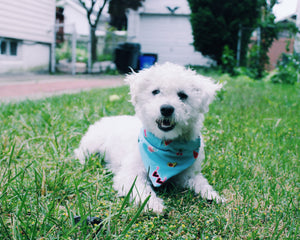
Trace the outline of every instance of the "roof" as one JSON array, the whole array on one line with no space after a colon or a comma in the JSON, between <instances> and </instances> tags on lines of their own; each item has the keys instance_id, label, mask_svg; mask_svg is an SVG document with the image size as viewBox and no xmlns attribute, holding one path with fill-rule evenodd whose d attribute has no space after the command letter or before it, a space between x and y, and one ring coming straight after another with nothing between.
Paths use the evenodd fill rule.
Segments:
<instances>
[{"instance_id":1,"label":"roof","mask_svg":"<svg viewBox=\"0 0 300 240\"><path fill-rule=\"evenodd\" d=\"M191 12L187 0L145 0L145 2L143 2L143 7L139 8L139 12L145 14L174 14L189 15Z\"/></svg>"},{"instance_id":2,"label":"roof","mask_svg":"<svg viewBox=\"0 0 300 240\"><path fill-rule=\"evenodd\" d=\"M294 14L291 14L280 20L278 22L284 23L291 22L296 23L297 16L295 12Z\"/></svg>"}]
</instances>

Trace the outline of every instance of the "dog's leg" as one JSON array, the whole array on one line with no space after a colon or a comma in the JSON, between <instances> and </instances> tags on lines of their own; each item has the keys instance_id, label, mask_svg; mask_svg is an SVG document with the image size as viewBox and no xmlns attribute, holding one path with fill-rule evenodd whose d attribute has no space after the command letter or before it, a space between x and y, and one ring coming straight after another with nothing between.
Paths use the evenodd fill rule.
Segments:
<instances>
[{"instance_id":1,"label":"dog's leg","mask_svg":"<svg viewBox=\"0 0 300 240\"><path fill-rule=\"evenodd\" d=\"M131 193L131 200L137 205L141 204L146 200L149 195L151 195L150 199L148 200L147 207L150 210L152 210L157 213L162 213L164 209L163 200L157 196L152 188L150 183L147 177L147 173L144 167L141 163L137 163L130 166L130 164L122 167L116 172L114 174L113 185L114 189L118 192L119 196L126 196L129 192L135 180L135 184ZM126 161L127 158L122 162L127 163L130 161Z\"/></svg>"},{"instance_id":2,"label":"dog's leg","mask_svg":"<svg viewBox=\"0 0 300 240\"><path fill-rule=\"evenodd\" d=\"M85 164L86 158L91 154L98 152L98 149L94 148L90 148L91 145L88 144L88 141L84 141L86 142L81 142L79 148L77 149L75 149L74 153L76 158L80 160L78 161L82 164ZM89 138L85 139L88 140L88 139Z\"/></svg>"},{"instance_id":3,"label":"dog's leg","mask_svg":"<svg viewBox=\"0 0 300 240\"><path fill-rule=\"evenodd\" d=\"M164 209L163 200L156 196L156 194L148 183L142 180L141 181L141 176L137 176L134 188L133 189L131 195L131 201L132 201L137 205L139 205L145 201L149 195L151 196L146 205L148 210L152 210L157 213L162 213ZM119 196L123 196L127 195L135 179L136 178L132 178L125 181L129 183L131 179L132 180L131 184L124 183L124 179L122 182L118 182L117 178L114 178L114 187L118 192Z\"/></svg>"},{"instance_id":4,"label":"dog's leg","mask_svg":"<svg viewBox=\"0 0 300 240\"><path fill-rule=\"evenodd\" d=\"M213 188L208 182L208 180L200 173L194 174L189 171L189 174L185 173L186 174L181 174L178 179L178 183L182 185L182 187L187 188L194 190L196 194L200 194L203 199L206 199L210 201L213 200L217 202L217 203L221 203L226 201L225 198L221 197Z\"/></svg>"},{"instance_id":5,"label":"dog's leg","mask_svg":"<svg viewBox=\"0 0 300 240\"><path fill-rule=\"evenodd\" d=\"M74 151L75 155L76 158L79 159L80 163L83 164L85 163L87 157L92 154L100 152L100 149L103 144L103 139L102 134L101 136L102 131L98 129L100 125L100 120L93 125L91 125L85 135L81 139L79 147Z\"/></svg>"},{"instance_id":6,"label":"dog's leg","mask_svg":"<svg viewBox=\"0 0 300 240\"><path fill-rule=\"evenodd\" d=\"M200 194L202 198L209 200L214 200L218 203L226 202L225 201L225 199L218 194L208 182L208 180L200 173L196 175L189 179L189 186L190 186L194 189L195 193Z\"/></svg>"}]
</instances>

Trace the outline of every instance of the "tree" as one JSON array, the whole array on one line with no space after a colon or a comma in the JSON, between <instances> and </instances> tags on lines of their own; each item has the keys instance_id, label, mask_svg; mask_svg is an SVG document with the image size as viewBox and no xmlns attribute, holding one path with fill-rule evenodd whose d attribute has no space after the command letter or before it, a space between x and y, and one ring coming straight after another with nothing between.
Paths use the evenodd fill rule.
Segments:
<instances>
[{"instance_id":1,"label":"tree","mask_svg":"<svg viewBox=\"0 0 300 240\"><path fill-rule=\"evenodd\" d=\"M88 20L90 27L90 42L91 42L89 51L90 59L88 65L89 72L90 70L92 61L96 61L97 57L97 47L96 31L99 20L104 9L107 3L111 4L109 5L109 11L113 19L117 18L116 16L124 17L127 9L131 8L135 10L142 5L142 0L78 0L83 7L86 11Z\"/></svg>"},{"instance_id":2,"label":"tree","mask_svg":"<svg viewBox=\"0 0 300 240\"><path fill-rule=\"evenodd\" d=\"M295 24L291 22L289 23L275 22L275 17L272 11L273 7L279 0L268 0L263 3L263 7L261 9L261 14L258 20L259 40L252 47L250 51L249 66L250 70L252 70L254 78L258 79L262 78L266 67L269 63L269 59L268 54L269 49L272 45L273 41L278 38L278 35L281 31L286 30L292 34L296 34L298 30Z\"/></svg>"},{"instance_id":3,"label":"tree","mask_svg":"<svg viewBox=\"0 0 300 240\"><path fill-rule=\"evenodd\" d=\"M218 65L221 65L222 54L225 46L232 50L236 58L236 53L238 38L238 34L240 27L243 27L243 31L241 45L241 53L240 58L242 63L245 63L247 48L251 34L254 28L256 28L258 23L256 19L259 19L264 0L226 0L228 1L220 0L188 0L191 10L191 22L194 39L194 46L195 50L200 51L202 54L210 57L217 62Z\"/></svg>"},{"instance_id":4,"label":"tree","mask_svg":"<svg viewBox=\"0 0 300 240\"><path fill-rule=\"evenodd\" d=\"M258 41L253 45L251 51L250 49L249 66L250 70L252 70L254 78L260 79L263 75L265 67L269 62L268 51L272 44L275 38L276 40L278 33L280 30L280 26L275 24L275 16L272 12L273 7L277 2L277 0L270 0L269 2L265 1L261 9L261 14L258 20L258 24L257 33ZM252 54L251 52L252 49Z\"/></svg>"},{"instance_id":5,"label":"tree","mask_svg":"<svg viewBox=\"0 0 300 240\"><path fill-rule=\"evenodd\" d=\"M117 28L118 30L127 29L127 23L126 10L129 9L137 10L141 5L142 7L142 2L145 0L111 0L109 5L109 9L108 11L110 15L111 20L110 21L110 25Z\"/></svg>"}]
</instances>

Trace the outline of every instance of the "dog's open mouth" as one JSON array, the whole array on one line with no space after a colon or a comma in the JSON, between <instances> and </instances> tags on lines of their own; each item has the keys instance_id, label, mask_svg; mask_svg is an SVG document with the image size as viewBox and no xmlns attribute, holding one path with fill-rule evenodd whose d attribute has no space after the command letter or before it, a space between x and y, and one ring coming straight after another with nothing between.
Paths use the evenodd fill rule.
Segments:
<instances>
[{"instance_id":1,"label":"dog's open mouth","mask_svg":"<svg viewBox=\"0 0 300 240\"><path fill-rule=\"evenodd\" d=\"M158 128L163 131L169 131L173 129L174 129L175 125L176 125L173 119L167 118L159 118L161 119L157 119L156 122L158 124Z\"/></svg>"}]
</instances>

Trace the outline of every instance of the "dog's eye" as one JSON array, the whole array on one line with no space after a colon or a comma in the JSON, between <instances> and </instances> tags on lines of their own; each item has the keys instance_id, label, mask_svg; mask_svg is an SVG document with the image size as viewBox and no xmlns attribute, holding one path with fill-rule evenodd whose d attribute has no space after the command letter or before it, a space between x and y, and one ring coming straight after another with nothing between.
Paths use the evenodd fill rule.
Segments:
<instances>
[{"instance_id":1,"label":"dog's eye","mask_svg":"<svg viewBox=\"0 0 300 240\"><path fill-rule=\"evenodd\" d=\"M183 101L187 99L188 97L188 95L182 91L178 92L177 94L181 101L182 100Z\"/></svg>"},{"instance_id":2,"label":"dog's eye","mask_svg":"<svg viewBox=\"0 0 300 240\"><path fill-rule=\"evenodd\" d=\"M153 95L156 95L160 93L160 90L158 89L154 90L152 92Z\"/></svg>"}]
</instances>

